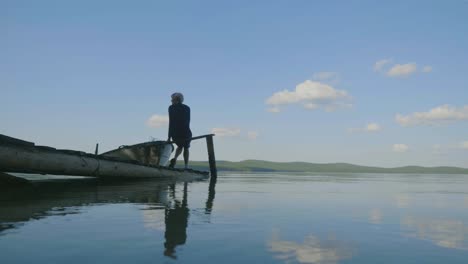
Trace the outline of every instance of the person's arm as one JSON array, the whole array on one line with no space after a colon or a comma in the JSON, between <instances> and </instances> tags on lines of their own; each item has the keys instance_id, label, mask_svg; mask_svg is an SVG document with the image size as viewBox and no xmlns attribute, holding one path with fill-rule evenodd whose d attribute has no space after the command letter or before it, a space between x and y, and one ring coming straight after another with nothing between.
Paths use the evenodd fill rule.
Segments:
<instances>
[{"instance_id":1,"label":"person's arm","mask_svg":"<svg viewBox=\"0 0 468 264\"><path fill-rule=\"evenodd\" d=\"M190 125L191 116L191 112L190 107L186 107L188 108L188 115L187 113L188 117L187 115L188 125Z\"/></svg>"},{"instance_id":2,"label":"person's arm","mask_svg":"<svg viewBox=\"0 0 468 264\"><path fill-rule=\"evenodd\" d=\"M173 114L171 110L171 107L168 108L169 120L168 133L168 137L167 141L170 141L171 138L173 133L173 129L172 125L173 127L172 121L173 117L172 116Z\"/></svg>"}]
</instances>

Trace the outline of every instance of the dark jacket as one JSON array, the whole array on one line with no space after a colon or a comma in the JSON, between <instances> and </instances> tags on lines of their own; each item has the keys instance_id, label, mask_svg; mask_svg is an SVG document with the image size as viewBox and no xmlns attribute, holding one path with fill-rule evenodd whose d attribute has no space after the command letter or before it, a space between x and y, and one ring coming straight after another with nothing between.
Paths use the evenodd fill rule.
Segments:
<instances>
[{"instance_id":1,"label":"dark jacket","mask_svg":"<svg viewBox=\"0 0 468 264\"><path fill-rule=\"evenodd\" d=\"M184 104L179 103L177 104L170 105L168 110L169 114L169 125L168 138L177 139L188 139L192 137L192 133L190 129L190 108Z\"/></svg>"}]
</instances>

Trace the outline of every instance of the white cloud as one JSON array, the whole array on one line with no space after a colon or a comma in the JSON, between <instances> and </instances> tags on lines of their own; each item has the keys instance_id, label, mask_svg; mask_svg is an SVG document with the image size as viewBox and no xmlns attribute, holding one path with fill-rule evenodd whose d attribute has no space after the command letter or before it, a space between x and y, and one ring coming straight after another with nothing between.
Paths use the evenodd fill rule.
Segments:
<instances>
[{"instance_id":1,"label":"white cloud","mask_svg":"<svg viewBox=\"0 0 468 264\"><path fill-rule=\"evenodd\" d=\"M379 72L383 71L383 68L388 64L392 62L392 60L390 59L384 59L377 61L374 65L374 71Z\"/></svg>"},{"instance_id":2,"label":"white cloud","mask_svg":"<svg viewBox=\"0 0 468 264\"><path fill-rule=\"evenodd\" d=\"M150 127L157 128L162 127L168 125L169 121L169 117L166 115L162 115L154 114L146 121L146 125Z\"/></svg>"},{"instance_id":3,"label":"white cloud","mask_svg":"<svg viewBox=\"0 0 468 264\"><path fill-rule=\"evenodd\" d=\"M392 148L394 152L403 153L408 151L409 147L405 144L394 144Z\"/></svg>"},{"instance_id":4,"label":"white cloud","mask_svg":"<svg viewBox=\"0 0 468 264\"><path fill-rule=\"evenodd\" d=\"M249 131L247 134L248 139L252 140L256 140L258 136L258 132L254 131Z\"/></svg>"},{"instance_id":5,"label":"white cloud","mask_svg":"<svg viewBox=\"0 0 468 264\"><path fill-rule=\"evenodd\" d=\"M375 123L370 123L368 124L362 128L352 128L347 131L351 132L378 132L382 130L382 128L379 124Z\"/></svg>"},{"instance_id":6,"label":"white cloud","mask_svg":"<svg viewBox=\"0 0 468 264\"><path fill-rule=\"evenodd\" d=\"M332 80L336 80L338 78L338 74L335 72L316 72L318 73L314 73L312 77L314 80L323 81Z\"/></svg>"},{"instance_id":7,"label":"white cloud","mask_svg":"<svg viewBox=\"0 0 468 264\"><path fill-rule=\"evenodd\" d=\"M417 112L407 115L397 114L395 118L396 122L403 126L420 125L435 125L443 123L452 122L457 121L468 120L468 105L459 108L448 105L441 105L430 110L426 112Z\"/></svg>"},{"instance_id":8,"label":"white cloud","mask_svg":"<svg viewBox=\"0 0 468 264\"><path fill-rule=\"evenodd\" d=\"M277 113L281 112L281 109L279 107L275 106L273 107L271 107L267 109L268 112L273 113Z\"/></svg>"},{"instance_id":9,"label":"white cloud","mask_svg":"<svg viewBox=\"0 0 468 264\"><path fill-rule=\"evenodd\" d=\"M432 67L427 65L423 67L421 71L424 73L427 73L432 72Z\"/></svg>"},{"instance_id":10,"label":"white cloud","mask_svg":"<svg viewBox=\"0 0 468 264\"><path fill-rule=\"evenodd\" d=\"M365 127L365 131L372 132L377 132L381 130L381 126L376 123L370 123Z\"/></svg>"},{"instance_id":11,"label":"white cloud","mask_svg":"<svg viewBox=\"0 0 468 264\"><path fill-rule=\"evenodd\" d=\"M416 72L417 70L417 65L414 63L409 63L405 64L396 64L386 72L387 76L394 77L403 77L408 76Z\"/></svg>"},{"instance_id":12,"label":"white cloud","mask_svg":"<svg viewBox=\"0 0 468 264\"><path fill-rule=\"evenodd\" d=\"M468 151L468 141L465 141L460 143L460 147L463 149L467 149Z\"/></svg>"},{"instance_id":13,"label":"white cloud","mask_svg":"<svg viewBox=\"0 0 468 264\"><path fill-rule=\"evenodd\" d=\"M239 136L241 132L242 131L238 128L213 128L212 131L213 134L216 134L216 136L223 137L232 137Z\"/></svg>"},{"instance_id":14,"label":"white cloud","mask_svg":"<svg viewBox=\"0 0 468 264\"><path fill-rule=\"evenodd\" d=\"M266 100L266 105L272 105L274 110L280 105L293 104L301 104L308 109L314 109L318 107L322 107L326 108L332 106L336 107L341 105L340 100L349 98L347 91L336 89L329 85L315 81L307 80L297 85L294 91L285 90L275 93ZM276 111L269 111L274 112Z\"/></svg>"}]
</instances>

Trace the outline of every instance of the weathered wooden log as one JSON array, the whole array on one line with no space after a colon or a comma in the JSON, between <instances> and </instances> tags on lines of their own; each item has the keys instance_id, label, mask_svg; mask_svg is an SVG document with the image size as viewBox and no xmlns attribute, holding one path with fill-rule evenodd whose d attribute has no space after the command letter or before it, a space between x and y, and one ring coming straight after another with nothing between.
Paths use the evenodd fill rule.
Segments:
<instances>
[{"instance_id":1,"label":"weathered wooden log","mask_svg":"<svg viewBox=\"0 0 468 264\"><path fill-rule=\"evenodd\" d=\"M121 161L111 160L91 154L61 151L50 148L32 147L25 147L5 144L0 146L0 171L10 172L34 173L60 175L85 176L102 177L129 178L160 178L175 177L179 180L194 180L207 178L207 173L191 170L185 170L169 169L165 167L147 166Z\"/></svg>"}]
</instances>

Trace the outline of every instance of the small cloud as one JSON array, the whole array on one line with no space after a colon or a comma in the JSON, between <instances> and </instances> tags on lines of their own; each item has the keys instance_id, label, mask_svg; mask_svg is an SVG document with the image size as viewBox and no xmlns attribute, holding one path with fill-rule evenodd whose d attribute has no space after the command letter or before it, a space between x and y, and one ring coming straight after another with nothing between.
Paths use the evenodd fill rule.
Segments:
<instances>
[{"instance_id":1,"label":"small cloud","mask_svg":"<svg viewBox=\"0 0 468 264\"><path fill-rule=\"evenodd\" d=\"M414 63L409 63L405 64L397 64L395 65L386 72L387 76L392 77L405 77L410 75L416 72L417 70L417 65Z\"/></svg>"},{"instance_id":2,"label":"small cloud","mask_svg":"<svg viewBox=\"0 0 468 264\"><path fill-rule=\"evenodd\" d=\"M396 64L391 65L392 61L392 59L383 59L378 61L374 64L373 68L375 72L385 73L387 76L392 77L405 77L409 76L418 72L418 67L416 63ZM432 71L432 67L429 65L425 65L421 70L420 68L420 72L424 73L428 73Z\"/></svg>"},{"instance_id":3,"label":"small cloud","mask_svg":"<svg viewBox=\"0 0 468 264\"><path fill-rule=\"evenodd\" d=\"M276 112L279 105L296 104L300 104L309 109L314 109L318 107L322 107L326 110L331 107L334 109L341 105L345 105L339 100L349 99L349 96L347 92L343 90L339 90L329 85L315 81L307 80L302 83L298 84L293 91L286 90L280 91L275 93L266 100L266 104L272 106L269 112Z\"/></svg>"},{"instance_id":4,"label":"small cloud","mask_svg":"<svg viewBox=\"0 0 468 264\"><path fill-rule=\"evenodd\" d=\"M166 115L162 115L154 114L146 121L146 125L153 128L159 128L168 125L169 121L169 117Z\"/></svg>"},{"instance_id":5,"label":"small cloud","mask_svg":"<svg viewBox=\"0 0 468 264\"><path fill-rule=\"evenodd\" d=\"M378 132L382 130L382 128L379 124L375 123L370 123L368 124L362 128L353 128L347 130L350 132Z\"/></svg>"},{"instance_id":6,"label":"small cloud","mask_svg":"<svg viewBox=\"0 0 468 264\"><path fill-rule=\"evenodd\" d=\"M432 72L432 67L427 65L426 67L425 65L421 71L424 73L427 73Z\"/></svg>"},{"instance_id":7,"label":"small cloud","mask_svg":"<svg viewBox=\"0 0 468 264\"><path fill-rule=\"evenodd\" d=\"M468 150L468 141L465 141L463 142L460 143L460 148Z\"/></svg>"},{"instance_id":8,"label":"small cloud","mask_svg":"<svg viewBox=\"0 0 468 264\"><path fill-rule=\"evenodd\" d=\"M212 131L213 134L216 134L216 136L223 137L232 137L239 136L241 132L242 131L238 128L213 128Z\"/></svg>"},{"instance_id":9,"label":"small cloud","mask_svg":"<svg viewBox=\"0 0 468 264\"><path fill-rule=\"evenodd\" d=\"M365 131L370 132L377 132L381 130L381 126L376 123L370 123L365 127Z\"/></svg>"},{"instance_id":10,"label":"small cloud","mask_svg":"<svg viewBox=\"0 0 468 264\"><path fill-rule=\"evenodd\" d=\"M267 111L271 113L277 113L281 112L281 109L279 107L275 106L275 107L268 108Z\"/></svg>"},{"instance_id":11,"label":"small cloud","mask_svg":"<svg viewBox=\"0 0 468 264\"><path fill-rule=\"evenodd\" d=\"M468 120L468 105L459 108L448 105L443 105L434 108L426 112L417 112L407 115L397 114L395 118L396 122L402 126L423 125L436 125L444 123L466 120Z\"/></svg>"},{"instance_id":12,"label":"small cloud","mask_svg":"<svg viewBox=\"0 0 468 264\"><path fill-rule=\"evenodd\" d=\"M374 64L373 70L374 68L374 71L379 72L383 71L383 68L387 65L393 61L390 59L383 59L378 61Z\"/></svg>"},{"instance_id":13,"label":"small cloud","mask_svg":"<svg viewBox=\"0 0 468 264\"><path fill-rule=\"evenodd\" d=\"M258 132L254 131L249 131L247 134L248 139L252 140L256 140L258 136Z\"/></svg>"},{"instance_id":14,"label":"small cloud","mask_svg":"<svg viewBox=\"0 0 468 264\"><path fill-rule=\"evenodd\" d=\"M409 147L405 144L394 144L392 148L394 152L403 153L408 151Z\"/></svg>"},{"instance_id":15,"label":"small cloud","mask_svg":"<svg viewBox=\"0 0 468 264\"><path fill-rule=\"evenodd\" d=\"M335 72L318 72L313 74L312 79L319 81L327 81L334 80L338 79L338 74Z\"/></svg>"}]
</instances>

